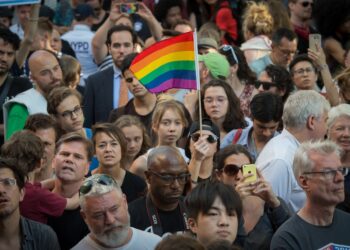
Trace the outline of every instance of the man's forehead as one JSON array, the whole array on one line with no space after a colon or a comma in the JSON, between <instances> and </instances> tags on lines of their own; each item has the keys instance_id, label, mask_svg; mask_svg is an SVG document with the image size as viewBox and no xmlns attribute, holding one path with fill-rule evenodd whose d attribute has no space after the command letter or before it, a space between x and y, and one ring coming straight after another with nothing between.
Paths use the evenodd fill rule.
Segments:
<instances>
[{"instance_id":1,"label":"man's forehead","mask_svg":"<svg viewBox=\"0 0 350 250\"><path fill-rule=\"evenodd\" d=\"M0 37L0 49L4 50L5 48L8 52L9 51L13 52L14 50L14 48L12 44L4 40L2 40L4 39Z\"/></svg>"},{"instance_id":2,"label":"man's forehead","mask_svg":"<svg viewBox=\"0 0 350 250\"><path fill-rule=\"evenodd\" d=\"M125 43L126 41L132 43L132 35L129 31L125 30L121 30L123 31L118 31L114 32L111 36L111 41L112 43L116 43L120 42L121 43Z\"/></svg>"},{"instance_id":3,"label":"man's forehead","mask_svg":"<svg viewBox=\"0 0 350 250\"><path fill-rule=\"evenodd\" d=\"M12 170L10 168L3 166L1 167L0 168L0 178L14 178L14 174Z\"/></svg>"},{"instance_id":4,"label":"man's forehead","mask_svg":"<svg viewBox=\"0 0 350 250\"><path fill-rule=\"evenodd\" d=\"M59 147L57 151L58 153L63 151L71 153L77 153L82 154L85 156L87 156L87 152L84 143L79 141L73 141L69 142L63 142Z\"/></svg>"}]
</instances>

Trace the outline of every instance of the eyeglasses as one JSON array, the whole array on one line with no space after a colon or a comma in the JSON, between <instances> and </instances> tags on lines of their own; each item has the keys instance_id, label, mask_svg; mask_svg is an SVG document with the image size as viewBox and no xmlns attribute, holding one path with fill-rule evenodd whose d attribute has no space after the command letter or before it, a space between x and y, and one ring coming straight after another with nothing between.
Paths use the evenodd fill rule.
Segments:
<instances>
[{"instance_id":1,"label":"eyeglasses","mask_svg":"<svg viewBox=\"0 0 350 250\"><path fill-rule=\"evenodd\" d=\"M79 190L79 195L85 195L89 193L94 185L94 184L98 184L106 186L117 186L117 182L114 179L114 178L108 175L104 174L97 174L95 175L94 175L85 180Z\"/></svg>"},{"instance_id":2,"label":"eyeglasses","mask_svg":"<svg viewBox=\"0 0 350 250\"><path fill-rule=\"evenodd\" d=\"M227 164L229 165L225 165L224 168L220 171L222 171L227 175L231 177L236 176L241 169L242 171L242 167L240 166L238 166L234 164Z\"/></svg>"},{"instance_id":3,"label":"eyeglasses","mask_svg":"<svg viewBox=\"0 0 350 250\"><path fill-rule=\"evenodd\" d=\"M279 45L278 48L281 52L283 54L286 56L292 56L292 57L299 52L297 51L299 50L291 51L287 49L282 49Z\"/></svg>"},{"instance_id":4,"label":"eyeglasses","mask_svg":"<svg viewBox=\"0 0 350 250\"><path fill-rule=\"evenodd\" d=\"M4 179L0 179L0 183L5 187L8 188L12 186L15 186L17 184L16 179L12 178L2 178Z\"/></svg>"},{"instance_id":5,"label":"eyeglasses","mask_svg":"<svg viewBox=\"0 0 350 250\"><path fill-rule=\"evenodd\" d=\"M211 144L216 142L218 141L218 137L215 135L208 135L207 139L206 137L208 143L212 143ZM195 142L197 142L198 141L200 137L200 133L195 133L191 135L191 139Z\"/></svg>"},{"instance_id":6,"label":"eyeglasses","mask_svg":"<svg viewBox=\"0 0 350 250\"><path fill-rule=\"evenodd\" d=\"M178 175L163 174L159 174L151 170L148 170L148 171L162 180L166 185L168 185L172 184L176 179L180 185L183 185L187 183L191 175L190 173L182 173Z\"/></svg>"},{"instance_id":7,"label":"eyeglasses","mask_svg":"<svg viewBox=\"0 0 350 250\"><path fill-rule=\"evenodd\" d=\"M132 83L134 79L133 77L128 77L130 78L125 78L125 81L128 83Z\"/></svg>"},{"instance_id":8,"label":"eyeglasses","mask_svg":"<svg viewBox=\"0 0 350 250\"><path fill-rule=\"evenodd\" d=\"M267 91L272 87L276 87L279 85L277 84L272 82L260 81L256 81L255 84L255 88L257 89L261 88L260 87L261 84L263 88L263 90Z\"/></svg>"},{"instance_id":9,"label":"eyeglasses","mask_svg":"<svg viewBox=\"0 0 350 250\"><path fill-rule=\"evenodd\" d=\"M230 51L234 60L235 63L233 64L238 64L238 62L239 62L235 52L232 46L228 45L223 45L221 48L221 49L223 52L227 52Z\"/></svg>"},{"instance_id":10,"label":"eyeglasses","mask_svg":"<svg viewBox=\"0 0 350 250\"><path fill-rule=\"evenodd\" d=\"M293 71L293 74L298 75L304 75L302 74L306 73L314 72L314 69L311 67L307 67L309 68L303 68Z\"/></svg>"},{"instance_id":11,"label":"eyeglasses","mask_svg":"<svg viewBox=\"0 0 350 250\"><path fill-rule=\"evenodd\" d=\"M73 116L73 114L77 116L82 114L82 106L78 106L76 107L72 110L68 110L63 112L63 113L60 114L62 117L66 119L74 117Z\"/></svg>"},{"instance_id":12,"label":"eyeglasses","mask_svg":"<svg viewBox=\"0 0 350 250\"><path fill-rule=\"evenodd\" d=\"M304 1L306 2L301 2L301 5L306 8L307 7L311 5L312 8L313 4L314 3L310 2Z\"/></svg>"},{"instance_id":13,"label":"eyeglasses","mask_svg":"<svg viewBox=\"0 0 350 250\"><path fill-rule=\"evenodd\" d=\"M346 176L348 173L348 168L346 167L340 167L336 169L328 169L320 171L303 172L303 174L307 175L310 174L319 174L323 175L325 179L329 180L333 180L338 172L339 172L344 176Z\"/></svg>"}]
</instances>

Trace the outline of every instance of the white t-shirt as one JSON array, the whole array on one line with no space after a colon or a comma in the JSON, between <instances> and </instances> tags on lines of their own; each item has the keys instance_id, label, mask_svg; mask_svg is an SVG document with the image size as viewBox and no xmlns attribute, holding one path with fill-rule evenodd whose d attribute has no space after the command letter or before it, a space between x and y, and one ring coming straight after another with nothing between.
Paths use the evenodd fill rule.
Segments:
<instances>
[{"instance_id":1,"label":"white t-shirt","mask_svg":"<svg viewBox=\"0 0 350 250\"><path fill-rule=\"evenodd\" d=\"M151 250L155 249L156 245L161 241L161 238L157 235L139 230L131 227L132 231L132 236L130 241L125 245L120 247L114 248L105 248L101 246L93 240L92 239L89 235L85 236L77 245L72 248L72 250Z\"/></svg>"}]
</instances>

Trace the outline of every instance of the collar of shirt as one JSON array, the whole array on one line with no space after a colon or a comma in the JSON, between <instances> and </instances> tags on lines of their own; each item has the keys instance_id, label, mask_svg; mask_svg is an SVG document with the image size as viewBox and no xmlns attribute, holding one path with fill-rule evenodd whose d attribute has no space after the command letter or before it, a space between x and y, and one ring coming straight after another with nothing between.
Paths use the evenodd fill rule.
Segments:
<instances>
[{"instance_id":1,"label":"collar of shirt","mask_svg":"<svg viewBox=\"0 0 350 250\"><path fill-rule=\"evenodd\" d=\"M299 148L300 143L294 135L289 132L286 128L284 128L281 133L281 135L282 135L289 138L289 139L295 143L295 146L296 144Z\"/></svg>"},{"instance_id":2,"label":"collar of shirt","mask_svg":"<svg viewBox=\"0 0 350 250\"><path fill-rule=\"evenodd\" d=\"M91 31L90 27L88 25L82 24L77 24L75 25L74 26L73 30L90 31Z\"/></svg>"},{"instance_id":3,"label":"collar of shirt","mask_svg":"<svg viewBox=\"0 0 350 250\"><path fill-rule=\"evenodd\" d=\"M120 69L113 64L114 78L121 77L121 73Z\"/></svg>"}]
</instances>

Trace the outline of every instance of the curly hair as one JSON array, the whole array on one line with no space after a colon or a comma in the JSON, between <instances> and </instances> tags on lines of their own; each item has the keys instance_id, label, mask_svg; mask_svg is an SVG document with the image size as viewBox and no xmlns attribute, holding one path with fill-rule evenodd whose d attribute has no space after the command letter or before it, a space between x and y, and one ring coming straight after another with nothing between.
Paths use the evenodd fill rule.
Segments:
<instances>
[{"instance_id":1,"label":"curly hair","mask_svg":"<svg viewBox=\"0 0 350 250\"><path fill-rule=\"evenodd\" d=\"M10 140L9 140L2 146L1 150L1 154L4 156L16 159L18 167L22 169L22 170L26 176L31 172L35 170L40 164L41 159L44 153L44 145L40 138L31 131L27 130L23 130L17 132L11 136Z\"/></svg>"},{"instance_id":2,"label":"curly hair","mask_svg":"<svg viewBox=\"0 0 350 250\"><path fill-rule=\"evenodd\" d=\"M183 9L183 5L181 0L159 0L159 1L155 6L154 11L154 15L160 23L164 23L164 19L165 20L167 15L170 8L174 7L178 7L182 10ZM171 28L169 27L163 27L166 28Z\"/></svg>"},{"instance_id":3,"label":"curly hair","mask_svg":"<svg viewBox=\"0 0 350 250\"><path fill-rule=\"evenodd\" d=\"M277 83L277 88L280 90L285 89L285 93L282 98L283 102L285 102L288 97L293 90L294 88L290 73L284 68L282 66L274 65L268 65L265 69L267 75L271 78L272 82Z\"/></svg>"},{"instance_id":4,"label":"curly hair","mask_svg":"<svg viewBox=\"0 0 350 250\"><path fill-rule=\"evenodd\" d=\"M250 2L250 3L247 7L243 16L243 27L242 25L243 33L246 40L247 38L247 34L250 33L254 36L263 35L270 37L273 31L274 26L274 21L272 16L270 13L268 5L264 3L260 3Z\"/></svg>"},{"instance_id":5,"label":"curly hair","mask_svg":"<svg viewBox=\"0 0 350 250\"><path fill-rule=\"evenodd\" d=\"M61 86L63 87L58 87L53 89L50 93L48 97L47 109L48 113L53 115L57 115L57 108L62 102L64 100L68 97L70 96L74 96L78 98L80 105L82 102L82 97L80 93L77 90Z\"/></svg>"}]
</instances>

